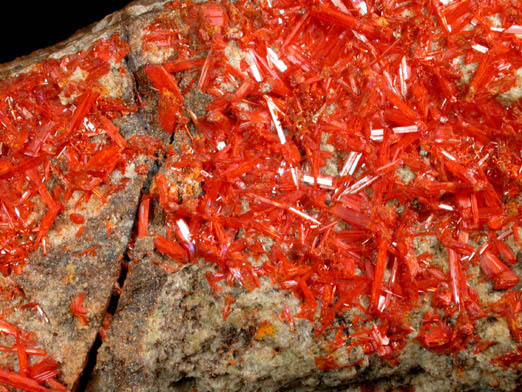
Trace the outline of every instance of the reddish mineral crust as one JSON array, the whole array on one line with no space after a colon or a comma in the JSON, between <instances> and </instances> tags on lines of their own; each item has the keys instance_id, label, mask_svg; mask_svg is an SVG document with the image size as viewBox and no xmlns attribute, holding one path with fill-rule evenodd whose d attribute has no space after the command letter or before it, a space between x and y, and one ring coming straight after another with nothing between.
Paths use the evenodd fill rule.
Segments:
<instances>
[{"instance_id":1,"label":"reddish mineral crust","mask_svg":"<svg viewBox=\"0 0 522 392\"><path fill-rule=\"evenodd\" d=\"M47 253L47 238L62 215L82 233L88 217L74 209L94 196L104 203L125 190L125 182L116 185L110 180L140 153L152 155L162 147L167 159L139 204L129 273L112 326L103 326L104 341L90 387L91 391L184 390L262 390L339 388L384 378L381 388L414 386L420 390L515 390L520 382L522 340L520 280L520 193L522 166L522 112L519 99L522 88L522 7L508 2L440 1L268 1L240 2L137 2L121 13L126 38L114 35L77 54L40 63L29 72L7 80L0 86L0 240L3 273L26 274L24 267L31 252ZM49 357L29 365L32 347L14 325L7 323L4 334L13 336L17 365L0 373L0 382L29 391L58 387L59 365ZM162 140L124 135L114 120L138 108L111 96L111 86L96 86L126 56L138 85L139 121L152 131L163 130ZM91 321L84 303L91 296L78 288L67 307L81 325ZM111 242L81 248L77 255L99 261ZM64 215L63 210L78 190L82 195ZM47 379L39 376L42 368L52 373Z\"/></svg>"},{"instance_id":2,"label":"reddish mineral crust","mask_svg":"<svg viewBox=\"0 0 522 392\"><path fill-rule=\"evenodd\" d=\"M142 138L153 141L154 132L148 130L137 114L134 92L134 79L125 62L130 47L124 42L124 28L115 24L116 14L113 20L105 20L61 44L0 67L0 159L2 168L0 176L0 266L3 275L0 285L0 321L4 326L0 332L0 384L28 391L75 389L86 362L88 352L94 341L120 270L120 262L127 247L140 193L152 162L147 156L153 154L154 142L145 147Z\"/></svg>"},{"instance_id":3,"label":"reddish mineral crust","mask_svg":"<svg viewBox=\"0 0 522 392\"><path fill-rule=\"evenodd\" d=\"M361 383L369 376L395 378L396 385L415 385L427 389L514 389L519 381L514 369L519 369L520 317L519 279L521 138L520 83L520 9L503 2L488 5L470 2L289 2L285 1L189 3L167 2L164 12L146 15L131 32L131 58L145 76L141 81L143 95L150 100L157 96L156 124L176 136L164 167L154 180L149 207L156 222L135 246L137 266L132 264L120 306L99 359L92 390L143 390L171 386L180 390L193 384L198 390L274 390L291 387L313 388ZM296 334L313 334L316 343L307 342L307 349L271 341L258 343L232 335L273 322L277 315L288 324L305 318ZM248 313L237 298L257 297L251 306L259 311L274 302L267 285L292 293L301 305L293 314L281 303L276 311L232 321L233 307ZM283 362L289 353L304 363L298 370ZM306 367L310 358L321 371L331 371L335 376ZM280 322L273 333L288 336ZM214 295L223 312L211 309ZM233 369L224 362L233 351ZM205 276L209 286L193 282ZM414 378L419 368L427 377ZM143 282L148 274L155 283Z\"/></svg>"}]
</instances>

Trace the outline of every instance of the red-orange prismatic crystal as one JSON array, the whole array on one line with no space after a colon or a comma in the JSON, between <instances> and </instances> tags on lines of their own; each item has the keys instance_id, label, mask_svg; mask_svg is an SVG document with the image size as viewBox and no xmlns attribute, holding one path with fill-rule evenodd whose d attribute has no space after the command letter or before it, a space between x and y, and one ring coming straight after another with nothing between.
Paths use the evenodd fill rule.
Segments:
<instances>
[{"instance_id":1,"label":"red-orange prismatic crystal","mask_svg":"<svg viewBox=\"0 0 522 392\"><path fill-rule=\"evenodd\" d=\"M29 71L0 82L0 269L3 274L21 273L30 253L41 247L43 255L50 249L45 237L75 192L82 192L84 202L92 195L106 201L106 197L99 188L109 182L109 175L116 169L123 170L136 151L129 146L112 121L137 109L133 106L106 95L101 79L128 54L129 47L116 35L97 41L90 49L57 60L49 59L32 67ZM45 351L34 348L35 343L16 327L0 319L0 333L15 337L16 347L1 347L0 351L16 352L18 356L18 373L0 369L0 383L27 391L67 390L53 378L58 375L59 364L47 356ZM78 296L71 304L71 312L84 323L88 322L83 304L84 294ZM86 222L83 215L71 211L69 218L72 223L82 225ZM42 361L32 363L31 356L46 356ZM86 226L81 226L76 234L80 237Z\"/></svg>"},{"instance_id":2,"label":"red-orange prismatic crystal","mask_svg":"<svg viewBox=\"0 0 522 392\"><path fill-rule=\"evenodd\" d=\"M34 66L31 71L0 83L0 244L1 248L0 262L3 272L7 273L15 266L22 265L26 262L28 253L36 249L44 239L64 205L75 191L83 191L88 197L91 193L103 197L96 187L108 182L108 175L117 168L124 168L128 157L127 144L111 120L136 109L116 99L102 97L103 87L97 81L110 70L109 61L120 62L128 51L128 46L115 35L108 39L99 41L90 50L56 60L49 60ZM73 73L80 70L88 75L85 79L71 80ZM69 216L74 223L81 224L84 217L74 213ZM98 144L93 136L107 134L109 139ZM44 212L40 219L33 219L33 213ZM51 190L50 185L55 178L60 183ZM44 207L38 205L36 195L44 203Z\"/></svg>"},{"instance_id":3,"label":"red-orange prismatic crystal","mask_svg":"<svg viewBox=\"0 0 522 392\"><path fill-rule=\"evenodd\" d=\"M474 331L475 321L493 312L507 318L516 341L521 328L519 324L520 298L515 290L520 280L512 266L517 263L516 249L504 242L510 237L519 242L520 213L515 200L520 193L522 166L522 108L510 89L517 85L516 70L522 67L520 32L522 12L499 0L492 3L421 1L411 2L292 0L213 2L202 5L171 2L165 8L177 12L188 29L181 28L179 19L164 15L147 28L143 50L177 49L177 58L166 64L149 64L145 70L159 94L159 122L167 132L186 132L179 86L188 70L197 82L197 88L213 98L203 117L187 112L197 131L191 146L170 164L172 170L205 172L202 195L195 200L169 200L169 179L163 174L157 177L152 197L158 197L167 215L167 237L155 236L156 249L185 263L188 251L216 266L216 272L206 274L213 291L219 296L221 283L238 284L249 290L255 289L264 275L278 288L291 291L302 301L298 316L314 323L317 335L336 330L331 348L350 340L347 350L358 344L368 353L395 360L414 329L408 318L424 296L430 298L432 311L425 314L416 340L426 348L449 354L471 346L487 348ZM507 290L505 299L497 304L482 303L471 283L472 265L477 265L493 290ZM435 236L448 254L447 271L432 262L429 254L418 254L413 244L427 236ZM354 319L350 328L340 329L340 317L357 307L365 314ZM318 367L328 369L340 366L328 352L316 360ZM269 258L262 266L253 266L247 259L267 254ZM511 354L497 363L516 362L519 354ZM180 236L177 222L184 222L186 235ZM197 33L197 46L187 31ZM281 317L292 320L286 308ZM229 300L223 315L231 311Z\"/></svg>"},{"instance_id":4,"label":"red-orange prismatic crystal","mask_svg":"<svg viewBox=\"0 0 522 392\"><path fill-rule=\"evenodd\" d=\"M333 333L330 349L362 347L365 353L395 360L414 329L407 316L427 297L433 309L425 314L416 340L426 348L447 353L461 350L480 340L474 329L475 321L492 313L505 318L515 341L522 342L516 252L505 240L520 243L520 209L517 204L522 170L522 109L511 88L519 85L517 70L522 67L522 10L502 0L484 2L421 0L411 2L336 0L277 0L253 2L241 1L200 4L171 2L164 9L179 13L177 19L166 14L144 30L142 51L174 48L177 57L165 64L146 64L144 71L158 95L158 121L167 133L185 131L190 117L197 132L190 149L183 149L169 169L204 172L201 197L170 201L168 177L160 174L152 191L166 214L166 235L154 235L154 246L161 253L183 263L203 258L217 268L206 277L217 296L223 283L255 290L264 276L280 289L292 291L302 302L297 316L314 322L316 335ZM124 167L130 154L161 148L142 135L125 140L112 120L135 109L118 100L105 97L96 82L127 55L129 47L115 35L78 54L41 63L27 73L0 83L0 271L20 273L29 253L41 246L45 254L47 234L75 190L107 201L100 189L114 170ZM16 347L4 348L18 354L19 373L0 370L1 383L31 391L63 388L54 380L56 366L51 360L30 366L29 355L37 355L17 328L2 321L0 332L16 337ZM187 111L180 76L186 71L196 73L191 84L212 98L203 117ZM449 255L447 271L430 261L430 254L416 254L415 240L434 235ZM482 303L471 283L472 265L480 265L480 275L496 290L506 290L501 300L491 304ZM138 236L148 236L149 198L139 207ZM510 367L522 360L519 348L496 359L495 363ZM327 352L315 361L322 370L342 366ZM362 312L347 329L338 318L356 307ZM88 74L84 80L74 81L70 77L78 68ZM73 302L73 313L83 314L82 297ZM293 327L293 317L286 306L280 316ZM269 255L264 265L252 265L248 259ZM233 297L225 298L224 318L232 310ZM106 135L101 145L91 142L92 136ZM70 214L71 222L83 224L81 216Z\"/></svg>"},{"instance_id":5,"label":"red-orange prismatic crystal","mask_svg":"<svg viewBox=\"0 0 522 392\"><path fill-rule=\"evenodd\" d=\"M87 316L88 311L87 310L84 306L84 302L86 297L86 293L80 293L75 297L70 306L70 310L73 315L80 320L81 324L84 325L88 325L89 321L89 319Z\"/></svg>"}]
</instances>

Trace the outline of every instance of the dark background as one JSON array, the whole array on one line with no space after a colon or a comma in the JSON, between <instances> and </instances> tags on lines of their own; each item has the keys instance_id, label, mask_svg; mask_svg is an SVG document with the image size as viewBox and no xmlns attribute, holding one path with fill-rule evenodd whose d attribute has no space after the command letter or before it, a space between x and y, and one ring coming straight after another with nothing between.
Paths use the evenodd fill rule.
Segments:
<instances>
[{"instance_id":1,"label":"dark background","mask_svg":"<svg viewBox=\"0 0 522 392\"><path fill-rule=\"evenodd\" d=\"M66 39L78 30L100 20L105 16L124 7L132 0L107 0L103 1L89 0L70 0L66 2L47 0L31 0L27 1L21 0L3 0L0 10L0 63L11 61L17 57L29 54L35 50L47 47ZM9 5L4 8L4 2Z\"/></svg>"}]
</instances>

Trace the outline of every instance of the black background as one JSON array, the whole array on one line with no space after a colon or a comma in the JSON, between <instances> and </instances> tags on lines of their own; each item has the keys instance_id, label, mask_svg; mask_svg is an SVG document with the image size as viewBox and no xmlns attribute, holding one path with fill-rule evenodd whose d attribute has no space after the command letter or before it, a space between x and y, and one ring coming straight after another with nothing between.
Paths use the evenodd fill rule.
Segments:
<instances>
[{"instance_id":1,"label":"black background","mask_svg":"<svg viewBox=\"0 0 522 392\"><path fill-rule=\"evenodd\" d=\"M66 2L47 0L3 0L0 9L0 63L11 61L17 57L29 54L35 50L47 47L64 40L68 38L78 30L100 20L110 13L120 9L132 1L130 0L107 0L103 1L87 0L70 0Z\"/></svg>"}]
</instances>

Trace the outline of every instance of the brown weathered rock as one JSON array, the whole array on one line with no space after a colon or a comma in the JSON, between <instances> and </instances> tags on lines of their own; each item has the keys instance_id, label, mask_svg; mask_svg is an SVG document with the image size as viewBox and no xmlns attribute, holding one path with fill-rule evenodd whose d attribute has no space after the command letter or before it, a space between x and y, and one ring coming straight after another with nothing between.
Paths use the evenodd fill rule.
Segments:
<instances>
[{"instance_id":1,"label":"brown weathered rock","mask_svg":"<svg viewBox=\"0 0 522 392\"><path fill-rule=\"evenodd\" d=\"M496 345L478 355L467 349L454 356L434 353L412 341L402 353L396 366L365 355L357 348L348 356L343 347L335 353L339 363L359 363L355 366L338 370L322 371L317 368L314 359L322 354L326 339L314 337L311 323L295 318L293 331L287 322L279 318L286 304L293 315L298 312L299 304L294 296L274 288L267 280L263 280L261 287L249 293L243 289L227 287L216 297L205 279L205 273L214 269L203 262L182 267L153 250L152 237L139 239L131 255L130 270L107 338L99 352L96 367L87 391L190 391L194 388L199 391L358 391L361 386L374 385L380 391L390 391L394 388L414 387L416 391L513 391L520 379L519 373L513 370L505 371L491 364L489 360L513 346L505 321L495 319L484 320L477 327L480 337L495 341ZM222 319L226 296L232 296L235 300L227 319ZM155 224L150 231L162 234L161 215L157 207ZM418 315L412 315L413 327L418 329L420 320ZM347 323L355 315L351 313L344 318Z\"/></svg>"},{"instance_id":2,"label":"brown weathered rock","mask_svg":"<svg viewBox=\"0 0 522 392\"><path fill-rule=\"evenodd\" d=\"M335 353L340 362L360 362L357 366L323 372L317 368L314 358L323 353L324 340L317 340L308 321L296 319L294 328L278 317L286 304L294 315L299 307L298 300L287 292L279 291L264 279L261 288L248 292L239 288L226 288L222 294L215 296L208 284L204 274L213 268L203 262L181 267L155 252L151 236L138 240L129 255L129 271L108 336L98 354L96 367L88 387L88 391L191 391L194 387L199 391L356 391L362 386L373 384L380 390L412 386L418 391L463 391L514 390L520 382L520 372L500 369L490 363L490 359L514 346L505 322L499 319L484 320L476 326L481 336L498 344L477 355L467 350L453 356L434 354L412 341L402 354L398 365L392 366L372 357L365 357L360 349L354 349L350 355L342 348ZM26 301L39 303L50 322L31 310L10 314L6 319L35 334L42 347L61 363L61 380L69 387L75 387L103 318L129 244L138 204L147 176L137 174L133 169L144 161L150 168L158 164L139 156L123 176L129 179L125 189L113 195L106 206L94 199L83 209L88 222L84 238L78 240L65 211L49 237L52 251L46 257L36 252L21 276L1 280L4 287L20 287L25 293ZM136 114L125 117L120 123L122 135L127 138L136 133L157 136L169 144L169 136L158 130L154 108L154 93L143 74L143 67L147 62L160 63L176 54L170 53L141 54L142 30L162 14L164 1L136 1L64 43L0 67L0 76L7 78L50 56L59 57L85 48L101 37L118 31L131 47L131 53L124 66L129 72L129 77L110 81L110 90L133 102L138 91L146 105ZM86 292L90 323L85 328L70 314L69 305L79 292ZM203 117L208 98L193 88L186 97L186 108ZM153 220L150 233L163 234L163 217L159 208L153 204ZM418 244L418 249L432 253L447 267L447 259L436 243ZM186 189L183 177L177 177L183 197L197 197L197 183ZM489 285L477 284L481 298L496 298ZM235 299L225 321L222 312L227 294ZM176 135L173 147L190 144L186 136ZM2 355L2 363L12 367L15 355ZM108 218L116 229L108 236L104 226ZM96 246L96 255L74 256ZM169 177L177 176L166 166L162 172ZM418 327L419 317L411 322Z\"/></svg>"},{"instance_id":3,"label":"brown weathered rock","mask_svg":"<svg viewBox=\"0 0 522 392\"><path fill-rule=\"evenodd\" d=\"M32 254L22 274L3 279L3 288L21 288L25 297L17 300L20 304L29 303L38 303L44 314L40 315L34 310L2 312L6 321L11 322L24 330L35 334L37 344L61 364L59 379L67 386L74 389L87 361L87 355L94 342L113 291L113 287L120 274L121 264L127 250L141 191L148 176L135 172L137 166L145 164L150 170L156 163L149 158L141 155L127 165L126 173L114 172L111 179L112 185L126 182L124 189L111 195L106 204L95 198L78 208L74 208L77 197L73 198L59 216L48 236L49 252L45 257L40 250ZM78 33L66 42L37 52L8 64L0 66L1 79L6 79L28 71L36 64L49 58L57 59L88 48L97 41L118 33L125 40L126 33L123 20L140 11L131 6L125 11L109 16L102 21ZM112 69L103 81L110 96L120 98L127 103L135 104L135 83L133 75L124 61ZM117 121L122 136L128 140L132 135L141 134L168 139L168 135L150 130L139 114L130 114ZM88 311L89 324L85 327L71 313L69 309L74 298L81 293L86 293L84 304ZM85 231L80 239L75 236L79 227L70 221L68 214L73 211L86 217ZM0 358L3 367L17 369L16 356L3 354ZM6 299L0 306L0 310L8 310L16 304ZM13 345L12 338L3 338L0 344ZM95 247L94 252L79 256L82 252ZM106 222L113 227L108 235Z\"/></svg>"},{"instance_id":4,"label":"brown weathered rock","mask_svg":"<svg viewBox=\"0 0 522 392\"><path fill-rule=\"evenodd\" d=\"M455 356L438 354L425 349L415 342L416 334L412 334L410 342L394 366L375 357L366 357L358 347L348 355L343 347L334 353L340 363L359 363L355 366L337 370L322 371L317 368L314 358L323 354L327 337L317 338L313 336L312 325L307 321L295 319L295 330L279 318L286 304L294 315L300 307L296 298L275 288L266 280L262 280L262 286L251 292L238 288L226 288L216 297L205 279L205 272L214 270L202 260L196 265L179 266L153 250L152 237L138 240L131 255L130 270L107 338L100 349L95 370L88 388L89 392L102 391L277 391L285 390L300 391L358 391L361 386L374 385L379 391L413 386L417 391L513 390L520 381L520 374L513 370L504 370L490 363L490 359L514 346L504 321L495 319L480 322L477 327L480 337L496 341L496 345L478 355L467 349ZM170 50L143 54L140 50L142 31L163 13L158 10L130 22L131 63L139 70L146 63L158 63L175 60L176 54ZM167 160L161 172L177 185L181 200L196 197L198 192L186 180L191 174L171 171ZM185 97L185 107L199 117L203 116L207 98L194 88ZM447 256L437 242L423 249L418 245L419 252L429 251L447 268ZM161 209L156 206L151 233L165 234ZM488 285L478 285L482 299L494 300L496 295ZM227 295L236 299L225 321L222 313ZM177 135L173 145L176 150L183 144L189 147L190 139ZM412 315L413 328L419 330L421 313ZM138 78L143 92L149 93L145 78ZM230 62L242 55L229 48ZM354 314L345 315L347 326ZM178 81L183 87L185 75L181 75Z\"/></svg>"}]
</instances>

